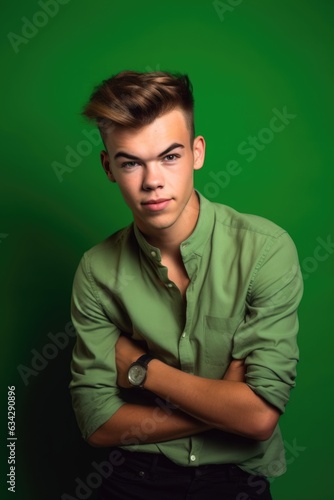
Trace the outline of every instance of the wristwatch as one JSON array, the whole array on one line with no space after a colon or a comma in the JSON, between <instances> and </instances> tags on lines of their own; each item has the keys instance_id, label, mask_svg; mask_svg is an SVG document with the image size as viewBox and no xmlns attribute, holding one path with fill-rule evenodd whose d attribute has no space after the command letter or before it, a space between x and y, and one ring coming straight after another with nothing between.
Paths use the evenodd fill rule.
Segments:
<instances>
[{"instance_id":1,"label":"wristwatch","mask_svg":"<svg viewBox=\"0 0 334 500\"><path fill-rule=\"evenodd\" d=\"M149 363L155 357L149 354L144 354L138 358L135 362L130 365L128 372L128 381L132 386L137 387L143 388L143 385L146 379L147 373L147 367Z\"/></svg>"}]
</instances>

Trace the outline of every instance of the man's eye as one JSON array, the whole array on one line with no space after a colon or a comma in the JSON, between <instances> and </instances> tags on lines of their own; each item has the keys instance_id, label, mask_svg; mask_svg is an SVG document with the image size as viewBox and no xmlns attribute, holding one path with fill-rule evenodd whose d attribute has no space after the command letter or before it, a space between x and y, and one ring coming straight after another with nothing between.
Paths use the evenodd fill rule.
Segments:
<instances>
[{"instance_id":1,"label":"man's eye","mask_svg":"<svg viewBox=\"0 0 334 500\"><path fill-rule=\"evenodd\" d=\"M171 154L164 157L164 159L168 161L173 161L180 157L179 155L175 154Z\"/></svg>"},{"instance_id":2,"label":"man's eye","mask_svg":"<svg viewBox=\"0 0 334 500\"><path fill-rule=\"evenodd\" d=\"M122 167L127 168L131 168L137 165L139 163L136 161L130 161L122 163Z\"/></svg>"}]
</instances>

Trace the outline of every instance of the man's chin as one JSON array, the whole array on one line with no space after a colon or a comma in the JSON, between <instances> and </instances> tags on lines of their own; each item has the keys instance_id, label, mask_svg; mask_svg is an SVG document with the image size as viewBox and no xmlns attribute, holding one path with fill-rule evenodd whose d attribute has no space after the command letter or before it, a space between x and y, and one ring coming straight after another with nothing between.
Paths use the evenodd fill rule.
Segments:
<instances>
[{"instance_id":1,"label":"man's chin","mask_svg":"<svg viewBox=\"0 0 334 500\"><path fill-rule=\"evenodd\" d=\"M137 225L142 232L149 231L149 232L154 231L161 231L170 229L175 223L175 218L171 219L170 217L163 216L163 214L157 214L148 217L142 218L136 220Z\"/></svg>"}]
</instances>

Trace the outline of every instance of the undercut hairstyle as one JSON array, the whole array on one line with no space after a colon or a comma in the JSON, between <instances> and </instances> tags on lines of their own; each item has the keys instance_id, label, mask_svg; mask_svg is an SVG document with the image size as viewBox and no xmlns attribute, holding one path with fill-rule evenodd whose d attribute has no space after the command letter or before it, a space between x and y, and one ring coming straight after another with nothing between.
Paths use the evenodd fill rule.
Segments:
<instances>
[{"instance_id":1,"label":"undercut hairstyle","mask_svg":"<svg viewBox=\"0 0 334 500\"><path fill-rule=\"evenodd\" d=\"M194 117L194 101L192 85L187 75L159 71L142 73L131 71L123 71L102 82L93 92L82 114L89 119L95 121L104 140L113 127L138 129L153 122L156 118L179 107L184 113L190 134L190 140L192 145L195 136Z\"/></svg>"}]
</instances>

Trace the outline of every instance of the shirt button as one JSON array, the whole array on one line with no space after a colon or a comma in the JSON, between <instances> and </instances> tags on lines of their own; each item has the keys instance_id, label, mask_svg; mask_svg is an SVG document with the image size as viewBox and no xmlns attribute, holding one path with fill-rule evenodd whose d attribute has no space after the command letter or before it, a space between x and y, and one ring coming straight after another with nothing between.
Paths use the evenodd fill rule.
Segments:
<instances>
[{"instance_id":1,"label":"shirt button","mask_svg":"<svg viewBox=\"0 0 334 500\"><path fill-rule=\"evenodd\" d=\"M155 251L151 251L151 255L154 257L156 257L156 252Z\"/></svg>"},{"instance_id":2,"label":"shirt button","mask_svg":"<svg viewBox=\"0 0 334 500\"><path fill-rule=\"evenodd\" d=\"M195 455L191 455L190 458L190 459L192 462L196 461L196 456Z\"/></svg>"},{"instance_id":3,"label":"shirt button","mask_svg":"<svg viewBox=\"0 0 334 500\"><path fill-rule=\"evenodd\" d=\"M185 333L187 332L183 332L182 334L182 338L185 338L187 334Z\"/></svg>"},{"instance_id":4,"label":"shirt button","mask_svg":"<svg viewBox=\"0 0 334 500\"><path fill-rule=\"evenodd\" d=\"M171 287L172 289L173 285L172 283L168 283L167 285L170 289Z\"/></svg>"}]
</instances>

